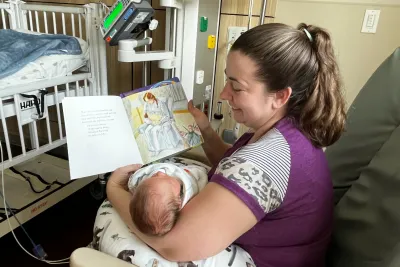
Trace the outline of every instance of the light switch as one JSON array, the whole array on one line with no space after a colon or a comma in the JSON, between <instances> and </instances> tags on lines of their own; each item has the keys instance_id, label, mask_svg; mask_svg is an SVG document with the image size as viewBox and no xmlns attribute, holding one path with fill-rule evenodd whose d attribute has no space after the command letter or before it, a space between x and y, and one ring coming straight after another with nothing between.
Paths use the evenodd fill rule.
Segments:
<instances>
[{"instance_id":1,"label":"light switch","mask_svg":"<svg viewBox=\"0 0 400 267\"><path fill-rule=\"evenodd\" d=\"M376 33L378 23L380 14L380 10L366 10L363 23L361 32L366 33Z\"/></svg>"},{"instance_id":2,"label":"light switch","mask_svg":"<svg viewBox=\"0 0 400 267\"><path fill-rule=\"evenodd\" d=\"M367 24L365 25L369 28L372 28L374 24L375 16L374 14L369 14L367 20Z\"/></svg>"},{"instance_id":3,"label":"light switch","mask_svg":"<svg viewBox=\"0 0 400 267\"><path fill-rule=\"evenodd\" d=\"M202 70L198 70L196 73L196 84L203 84L204 80L204 71Z\"/></svg>"}]
</instances>

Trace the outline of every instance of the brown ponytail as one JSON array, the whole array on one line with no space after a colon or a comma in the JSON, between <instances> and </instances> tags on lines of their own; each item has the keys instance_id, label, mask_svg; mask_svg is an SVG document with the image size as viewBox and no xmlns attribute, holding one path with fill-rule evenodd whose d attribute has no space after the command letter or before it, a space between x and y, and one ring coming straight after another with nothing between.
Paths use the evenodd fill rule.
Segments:
<instances>
[{"instance_id":1,"label":"brown ponytail","mask_svg":"<svg viewBox=\"0 0 400 267\"><path fill-rule=\"evenodd\" d=\"M231 49L239 51L253 59L259 67L258 78L265 83L268 91L275 92L291 86L292 94L289 100L287 112L289 116L293 117L299 128L310 140L316 147L326 147L337 141L344 129L346 113L344 100L341 90L341 79L329 33L323 29L313 26L308 26L302 23L295 29L287 25L275 23L258 26L244 33L233 45Z\"/></svg>"},{"instance_id":2,"label":"brown ponytail","mask_svg":"<svg viewBox=\"0 0 400 267\"><path fill-rule=\"evenodd\" d=\"M341 91L341 83L339 69L335 57L330 35L323 29L313 26L308 26L304 24L299 24L298 30L305 30L309 32L312 38L311 42L318 65L318 69L313 86L312 92L302 109L299 119L299 126L308 136L314 143L320 146L329 146L338 140L344 128L346 113L344 101Z\"/></svg>"}]
</instances>

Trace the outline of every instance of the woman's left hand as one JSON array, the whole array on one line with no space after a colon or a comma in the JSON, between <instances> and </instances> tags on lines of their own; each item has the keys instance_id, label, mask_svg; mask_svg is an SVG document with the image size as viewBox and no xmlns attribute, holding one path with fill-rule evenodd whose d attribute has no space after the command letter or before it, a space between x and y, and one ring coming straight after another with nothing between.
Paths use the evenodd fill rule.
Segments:
<instances>
[{"instance_id":1,"label":"woman's left hand","mask_svg":"<svg viewBox=\"0 0 400 267\"><path fill-rule=\"evenodd\" d=\"M108 181L108 183L112 183L114 185L121 186L119 187L127 188L127 183L130 176L135 172L143 166L140 164L131 164L117 169L112 173Z\"/></svg>"}]
</instances>

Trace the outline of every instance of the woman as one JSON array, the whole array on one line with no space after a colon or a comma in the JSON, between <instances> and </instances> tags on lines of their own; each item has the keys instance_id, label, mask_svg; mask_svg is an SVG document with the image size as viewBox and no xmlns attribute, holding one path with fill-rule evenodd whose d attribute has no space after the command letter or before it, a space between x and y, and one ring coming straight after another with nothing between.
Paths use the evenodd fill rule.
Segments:
<instances>
[{"instance_id":1,"label":"woman","mask_svg":"<svg viewBox=\"0 0 400 267\"><path fill-rule=\"evenodd\" d=\"M168 103L156 98L153 94L148 92L144 94L143 99L145 103L144 106L144 123L139 127L138 131L144 135L148 147L148 151L150 152L152 157L158 156L163 150L168 150L172 149L177 150L184 147L184 142L182 137L176 127L173 115L171 109L170 111L167 104Z\"/></svg>"},{"instance_id":2,"label":"woman","mask_svg":"<svg viewBox=\"0 0 400 267\"><path fill-rule=\"evenodd\" d=\"M139 166L126 166L115 171L107 186L108 198L135 234L164 257L172 261L190 261L207 258L216 254L232 243L236 243L247 251L258 266L301 267L323 266L324 257L331 235L333 206L331 181L327 164L322 148L333 144L340 136L344 128L345 114L344 101L340 91L341 87L338 68L329 34L324 30L317 27L300 24L297 29L281 24L265 24L245 32L233 45L228 55L226 70L227 82L220 97L228 102L232 109L234 119L250 128L232 147L226 145L212 129L207 118L189 102L189 109L195 118L205 140L203 147L213 167L209 173L209 182L204 189L185 206L175 227L164 237L157 238L145 236L137 230L130 220L129 209L129 193L124 190L129 173L134 172Z\"/></svg>"}]
</instances>

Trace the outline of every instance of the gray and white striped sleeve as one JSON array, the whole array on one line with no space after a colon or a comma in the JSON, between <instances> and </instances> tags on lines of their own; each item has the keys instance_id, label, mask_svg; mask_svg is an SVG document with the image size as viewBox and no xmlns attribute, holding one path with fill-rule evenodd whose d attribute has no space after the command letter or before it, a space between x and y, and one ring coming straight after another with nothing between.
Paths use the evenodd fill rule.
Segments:
<instances>
[{"instance_id":1,"label":"gray and white striped sleeve","mask_svg":"<svg viewBox=\"0 0 400 267\"><path fill-rule=\"evenodd\" d=\"M240 198L255 212L257 217L261 217L267 213L272 211L279 207L282 203L286 193L290 174L291 161L290 148L284 136L277 130L273 129L255 143L244 146L229 157L223 159L218 166L213 177L209 181L214 181L233 191Z\"/></svg>"}]
</instances>

